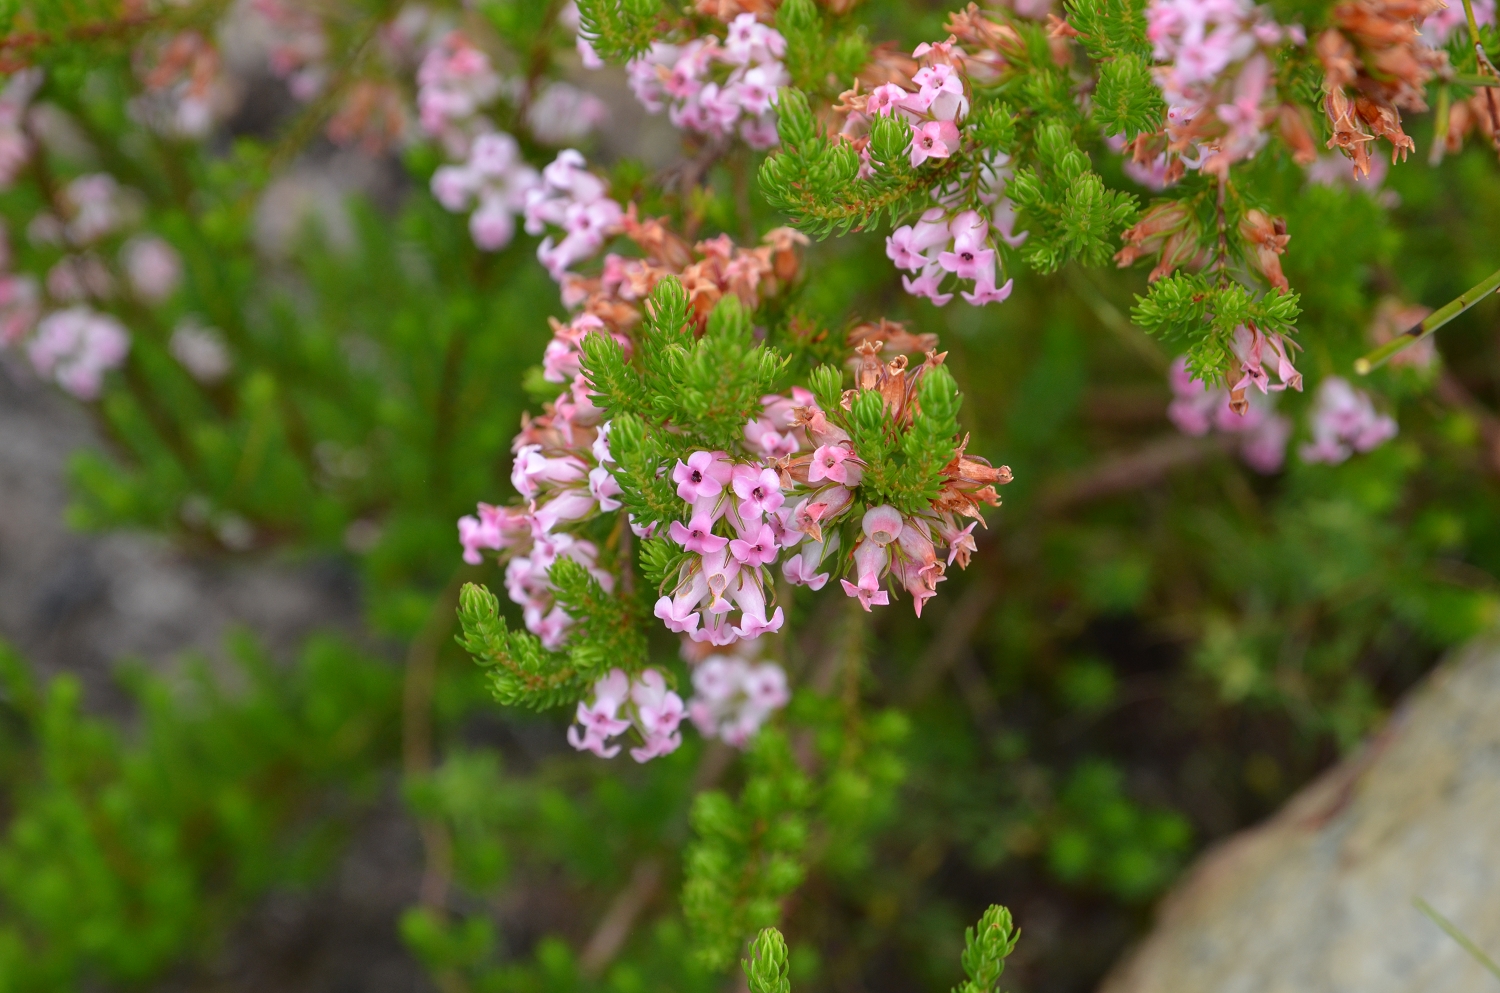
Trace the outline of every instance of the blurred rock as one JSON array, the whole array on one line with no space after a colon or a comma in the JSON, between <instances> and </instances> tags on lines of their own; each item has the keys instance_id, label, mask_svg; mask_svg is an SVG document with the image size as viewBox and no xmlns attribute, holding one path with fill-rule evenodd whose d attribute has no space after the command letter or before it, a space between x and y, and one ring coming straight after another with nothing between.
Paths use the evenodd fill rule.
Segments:
<instances>
[{"instance_id":1,"label":"blurred rock","mask_svg":"<svg viewBox=\"0 0 1500 993\"><path fill-rule=\"evenodd\" d=\"M1463 993L1500 988L1472 957L1413 905L1423 898L1492 957L1500 955L1500 720L1500 638L1476 642L1448 661L1417 689L1366 747L1305 788L1270 822L1236 836L1207 853L1162 904L1157 924L1143 944L1108 976L1099 993Z\"/></svg>"},{"instance_id":2,"label":"blurred rock","mask_svg":"<svg viewBox=\"0 0 1500 993\"><path fill-rule=\"evenodd\" d=\"M278 562L210 560L185 554L158 537L127 533L87 535L69 531L62 518L69 499L65 466L72 451L99 444L82 408L33 378L11 353L0 364L0 636L16 647L44 679L68 671L82 680L90 707L114 709L123 702L111 678L116 664L129 658L164 667L189 651L220 658L227 633L239 626L250 630L278 657L289 657L311 631L329 628L355 629L359 615L358 591L353 571L334 562L299 566Z\"/></svg>"}]
</instances>

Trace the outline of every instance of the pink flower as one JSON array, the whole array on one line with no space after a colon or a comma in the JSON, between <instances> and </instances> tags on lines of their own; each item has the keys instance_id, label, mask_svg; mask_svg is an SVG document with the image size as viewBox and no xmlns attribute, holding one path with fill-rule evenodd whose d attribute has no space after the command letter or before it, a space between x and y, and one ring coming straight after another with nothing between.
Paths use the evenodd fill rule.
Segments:
<instances>
[{"instance_id":1,"label":"pink flower","mask_svg":"<svg viewBox=\"0 0 1500 993\"><path fill-rule=\"evenodd\" d=\"M753 640L762 634L779 630L784 622L784 614L779 606L768 619L763 592L759 583L750 576L742 573L730 594L741 611L741 623L734 628L734 634L745 640Z\"/></svg>"},{"instance_id":2,"label":"pink flower","mask_svg":"<svg viewBox=\"0 0 1500 993\"><path fill-rule=\"evenodd\" d=\"M1011 294L1013 287L1013 280L1007 280L1005 284L997 288L992 269L980 275L973 292L964 291L960 294L965 301L973 306L983 306L989 303L996 303L1005 301Z\"/></svg>"},{"instance_id":3,"label":"pink flower","mask_svg":"<svg viewBox=\"0 0 1500 993\"><path fill-rule=\"evenodd\" d=\"M104 373L122 364L130 348L130 339L124 327L113 317L80 305L49 314L41 320L28 347L28 354L38 374L51 378L66 391L83 401L96 399L102 388Z\"/></svg>"},{"instance_id":4,"label":"pink flower","mask_svg":"<svg viewBox=\"0 0 1500 993\"><path fill-rule=\"evenodd\" d=\"M661 596L654 606L654 616L661 620L669 630L675 633L694 634L701 620L699 614L691 608L694 604L685 603L679 598Z\"/></svg>"},{"instance_id":5,"label":"pink flower","mask_svg":"<svg viewBox=\"0 0 1500 993\"><path fill-rule=\"evenodd\" d=\"M910 94L905 89L894 83L885 83L872 90L867 101L866 112L873 115L887 116L899 108Z\"/></svg>"},{"instance_id":6,"label":"pink flower","mask_svg":"<svg viewBox=\"0 0 1500 993\"><path fill-rule=\"evenodd\" d=\"M862 520L862 529L865 535L877 545L884 546L896 541L905 526L900 512L890 505L879 505L866 511Z\"/></svg>"},{"instance_id":7,"label":"pink flower","mask_svg":"<svg viewBox=\"0 0 1500 993\"><path fill-rule=\"evenodd\" d=\"M691 454L686 463L679 460L672 473L672 480L678 484L677 491L679 498L691 503L702 497L718 495L731 480L734 469L722 452L697 451Z\"/></svg>"},{"instance_id":8,"label":"pink flower","mask_svg":"<svg viewBox=\"0 0 1500 993\"><path fill-rule=\"evenodd\" d=\"M567 737L569 744L579 751L587 750L603 758L611 758L620 751L620 746L606 747L609 739L625 732L631 725L631 721L617 717L619 709L629 694L629 679L621 669L616 668L595 685L595 700L591 705L579 700L575 713L576 724L569 727Z\"/></svg>"},{"instance_id":9,"label":"pink flower","mask_svg":"<svg viewBox=\"0 0 1500 993\"><path fill-rule=\"evenodd\" d=\"M570 455L548 457L541 454L541 444L523 445L517 452L511 475L511 481L517 492L526 500L536 499L545 484L570 484L585 479L588 468L581 459Z\"/></svg>"},{"instance_id":10,"label":"pink flower","mask_svg":"<svg viewBox=\"0 0 1500 993\"><path fill-rule=\"evenodd\" d=\"M951 239L946 213L942 208L929 208L915 225L903 226L895 230L887 240L887 256L900 268L915 272L933 264L936 260L930 256L931 249L947 243Z\"/></svg>"},{"instance_id":11,"label":"pink flower","mask_svg":"<svg viewBox=\"0 0 1500 993\"><path fill-rule=\"evenodd\" d=\"M881 574L889 563L888 553L884 546L873 541L864 541L855 549L854 558L858 581L856 585L846 580L840 580L847 596L856 597L865 611L869 613L871 605L889 605L888 593L880 587Z\"/></svg>"},{"instance_id":12,"label":"pink flower","mask_svg":"<svg viewBox=\"0 0 1500 993\"><path fill-rule=\"evenodd\" d=\"M918 278L902 277L902 285L910 295L926 297L935 305L940 307L951 301L953 293L940 293L940 286L944 271L939 264L934 263L924 268Z\"/></svg>"},{"instance_id":13,"label":"pink flower","mask_svg":"<svg viewBox=\"0 0 1500 993\"><path fill-rule=\"evenodd\" d=\"M910 148L910 163L914 169L930 158L947 158L957 150L959 139L958 129L952 121L929 121L921 125L911 124L912 140Z\"/></svg>"},{"instance_id":14,"label":"pink flower","mask_svg":"<svg viewBox=\"0 0 1500 993\"><path fill-rule=\"evenodd\" d=\"M615 477L604 466L597 466L589 472L589 490L594 499L598 502L600 510L606 512L617 510L623 505L616 497L620 496L622 491Z\"/></svg>"},{"instance_id":15,"label":"pink flower","mask_svg":"<svg viewBox=\"0 0 1500 993\"><path fill-rule=\"evenodd\" d=\"M735 465L732 471L732 484L734 492L741 499L737 509L741 520L747 522L761 520L766 513L774 511L781 507L785 500L780 488L780 478L774 469L745 465Z\"/></svg>"},{"instance_id":16,"label":"pink flower","mask_svg":"<svg viewBox=\"0 0 1500 993\"><path fill-rule=\"evenodd\" d=\"M774 534L768 525L762 524L754 534L747 537L729 540L728 546L731 554L735 560L746 566L754 568L774 562L778 553L778 549Z\"/></svg>"},{"instance_id":17,"label":"pink flower","mask_svg":"<svg viewBox=\"0 0 1500 993\"><path fill-rule=\"evenodd\" d=\"M825 480L847 486L857 486L863 477L857 460L851 461L854 457L851 449L844 445L822 445L815 449L809 468L809 483L817 483Z\"/></svg>"},{"instance_id":18,"label":"pink flower","mask_svg":"<svg viewBox=\"0 0 1500 993\"><path fill-rule=\"evenodd\" d=\"M711 554L721 551L729 544L730 540L712 533L713 521L702 514L695 514L686 527L679 521L672 521L668 533L672 540L681 545L685 550L702 554Z\"/></svg>"},{"instance_id":19,"label":"pink flower","mask_svg":"<svg viewBox=\"0 0 1500 993\"><path fill-rule=\"evenodd\" d=\"M122 263L134 291L143 300L149 303L159 303L171 296L181 281L182 273L181 258L173 247L161 238L148 236L133 238L127 242L122 250Z\"/></svg>"},{"instance_id":20,"label":"pink flower","mask_svg":"<svg viewBox=\"0 0 1500 993\"><path fill-rule=\"evenodd\" d=\"M1357 390L1340 377L1328 377L1320 386L1311 419L1313 441L1300 449L1301 456L1305 462L1341 463L1356 452L1367 452L1396 436L1399 428L1393 418L1378 413L1367 393Z\"/></svg>"},{"instance_id":21,"label":"pink flower","mask_svg":"<svg viewBox=\"0 0 1500 993\"><path fill-rule=\"evenodd\" d=\"M824 586L830 577L830 573L817 571L824 557L825 547L824 542L808 542L799 553L790 557L783 565L783 573L787 580L795 585L805 585L814 591L819 590Z\"/></svg>"}]
</instances>

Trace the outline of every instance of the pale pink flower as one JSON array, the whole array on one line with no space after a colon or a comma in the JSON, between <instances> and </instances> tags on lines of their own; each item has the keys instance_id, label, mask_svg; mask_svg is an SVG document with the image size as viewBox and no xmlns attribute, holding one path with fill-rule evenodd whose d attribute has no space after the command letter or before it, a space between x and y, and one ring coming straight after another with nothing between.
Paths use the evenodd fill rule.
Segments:
<instances>
[{"instance_id":1,"label":"pale pink flower","mask_svg":"<svg viewBox=\"0 0 1500 993\"><path fill-rule=\"evenodd\" d=\"M925 267L916 279L902 276L902 285L910 295L926 297L935 305L941 307L951 301L953 294L940 292L940 287L943 276L943 268L935 263Z\"/></svg>"},{"instance_id":2,"label":"pale pink flower","mask_svg":"<svg viewBox=\"0 0 1500 993\"><path fill-rule=\"evenodd\" d=\"M884 546L896 541L902 532L904 525L901 513L895 508L889 505L881 505L869 508L864 515L861 524L864 535L877 545Z\"/></svg>"},{"instance_id":3,"label":"pale pink flower","mask_svg":"<svg viewBox=\"0 0 1500 993\"><path fill-rule=\"evenodd\" d=\"M52 379L66 391L83 400L95 400L101 391L104 373L122 364L130 348L130 339L124 327L113 317L80 305L52 313L42 318L28 347L28 354L37 373Z\"/></svg>"},{"instance_id":4,"label":"pale pink flower","mask_svg":"<svg viewBox=\"0 0 1500 993\"><path fill-rule=\"evenodd\" d=\"M163 239L151 236L142 236L128 240L122 250L122 263L134 291L142 299L150 303L159 303L171 296L181 282L182 274L181 258L173 247Z\"/></svg>"},{"instance_id":5,"label":"pale pink flower","mask_svg":"<svg viewBox=\"0 0 1500 993\"><path fill-rule=\"evenodd\" d=\"M959 141L959 131L952 121L928 121L920 125L911 124L912 138L910 149L910 163L913 168L918 167L930 158L948 158L957 150Z\"/></svg>"},{"instance_id":6,"label":"pale pink flower","mask_svg":"<svg viewBox=\"0 0 1500 993\"><path fill-rule=\"evenodd\" d=\"M717 496L732 479L733 467L722 452L697 451L691 454L686 463L679 460L673 470L672 479L677 485L678 497L690 503L702 497Z\"/></svg>"}]
</instances>

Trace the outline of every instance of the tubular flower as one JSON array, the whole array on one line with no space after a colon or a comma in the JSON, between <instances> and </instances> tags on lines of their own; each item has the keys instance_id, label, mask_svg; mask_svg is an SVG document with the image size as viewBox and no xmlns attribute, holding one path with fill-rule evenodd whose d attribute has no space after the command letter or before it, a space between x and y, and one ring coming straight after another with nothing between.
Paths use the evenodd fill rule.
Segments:
<instances>
[{"instance_id":1,"label":"tubular flower","mask_svg":"<svg viewBox=\"0 0 1500 993\"><path fill-rule=\"evenodd\" d=\"M593 702L579 702L575 712L575 723L568 728L567 737L569 744L579 751L589 751L603 758L613 758L621 749L621 744L612 744L611 740L634 728L642 741L642 746L632 748L630 754L638 762L669 754L681 746L681 736L677 729L686 714L685 704L677 693L667 688L664 677L654 669L646 669L632 680L622 669L615 668L595 685Z\"/></svg>"}]
</instances>

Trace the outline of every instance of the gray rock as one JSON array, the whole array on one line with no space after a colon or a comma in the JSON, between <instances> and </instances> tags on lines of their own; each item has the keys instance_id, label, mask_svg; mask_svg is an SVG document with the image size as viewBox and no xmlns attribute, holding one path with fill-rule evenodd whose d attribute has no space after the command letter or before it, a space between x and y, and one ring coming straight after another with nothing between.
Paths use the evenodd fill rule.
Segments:
<instances>
[{"instance_id":1,"label":"gray rock","mask_svg":"<svg viewBox=\"0 0 1500 993\"><path fill-rule=\"evenodd\" d=\"M221 658L226 634L234 628L248 628L278 657L288 658L313 630L333 628L354 632L359 620L358 592L352 570L336 563L296 564L265 559L230 561L186 554L159 537L138 533L78 534L63 523L67 502L66 463L72 451L100 444L82 408L40 382L10 352L0 362L0 632L45 679L66 672L82 680L90 707L118 712L123 702L111 678L117 663L135 659L162 669L190 652Z\"/></svg>"},{"instance_id":2,"label":"gray rock","mask_svg":"<svg viewBox=\"0 0 1500 993\"><path fill-rule=\"evenodd\" d=\"M1423 898L1493 958L1500 957L1500 647L1500 639L1484 639L1459 652L1421 685L1362 750L1302 790L1268 823L1233 837L1204 855L1162 904L1154 931L1107 979L1099 993L1463 993L1500 989L1500 983L1413 904Z\"/></svg>"}]
</instances>

